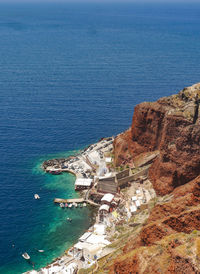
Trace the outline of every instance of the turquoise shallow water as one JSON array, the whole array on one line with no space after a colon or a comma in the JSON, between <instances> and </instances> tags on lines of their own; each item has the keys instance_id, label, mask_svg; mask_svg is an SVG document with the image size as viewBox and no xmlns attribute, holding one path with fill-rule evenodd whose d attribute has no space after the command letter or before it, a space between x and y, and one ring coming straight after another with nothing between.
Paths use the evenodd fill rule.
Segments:
<instances>
[{"instance_id":1,"label":"turquoise shallow water","mask_svg":"<svg viewBox=\"0 0 200 274\"><path fill-rule=\"evenodd\" d=\"M25 251L29 252L36 267L43 266L62 253L89 226L90 214L88 209L67 211L63 211L52 202L55 197L67 197L76 195L73 190L74 177L70 175L52 176L42 173L39 167L43 160L64 155L96 141L103 136L112 136L128 128L131 123L134 106L143 101L153 101L162 96L167 96L178 91L184 87L200 81L199 67L200 53L199 47L200 43L200 4L184 4L94 4L0 4L0 176L0 274L17 274L31 268L20 254ZM73 220L73 228L65 220L69 214ZM34 192L42 196L39 201L33 199ZM45 254L39 254L35 249L45 249Z\"/></svg>"},{"instance_id":2,"label":"turquoise shallow water","mask_svg":"<svg viewBox=\"0 0 200 274\"><path fill-rule=\"evenodd\" d=\"M92 221L92 213L88 207L84 208L63 209L53 203L53 198L72 198L79 197L78 193L74 191L75 176L67 173L57 176L44 173L41 168L42 160L57 157L66 157L75 154L77 151L71 151L67 153L61 153L54 155L49 155L34 162L32 170L28 171L27 183L30 179L31 184L35 183L35 187L31 186L31 191L26 205L21 204L24 214L26 217L26 223L18 224L16 223L15 227L17 228L17 238L13 235L13 240L9 242L10 255L13 256L13 261L5 266L0 266L0 273L20 273L26 270L31 269L34 264L35 270L49 263L54 259L61 254L74 243L76 242L78 237L88 228ZM22 258L21 255L25 250L31 257L31 262L29 263ZM34 193L38 193L42 199L36 201L33 197ZM44 249L45 253L39 253L37 249ZM68 217L72 219L72 224L67 221ZM26 229L23 231L23 225ZM28 167L24 167L25 171Z\"/></svg>"}]
</instances>

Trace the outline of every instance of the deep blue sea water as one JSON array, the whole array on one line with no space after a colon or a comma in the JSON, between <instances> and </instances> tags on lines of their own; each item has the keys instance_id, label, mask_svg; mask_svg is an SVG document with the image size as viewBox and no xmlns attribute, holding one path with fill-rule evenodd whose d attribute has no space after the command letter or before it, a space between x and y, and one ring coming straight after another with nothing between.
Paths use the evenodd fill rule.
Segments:
<instances>
[{"instance_id":1,"label":"deep blue sea water","mask_svg":"<svg viewBox=\"0 0 200 274\"><path fill-rule=\"evenodd\" d=\"M58 256L75 241L88 226L91 218L89 209L62 210L52 204L55 197L73 197L77 195L73 189L74 179L72 175L51 176L42 172L40 168L42 161L49 158L68 155L101 137L115 135L129 127L131 123L134 106L143 101L153 101L162 96L167 96L187 86L200 81L199 65L200 61L200 5L169 4L167 5L149 4L30 4L0 4L0 160L0 274L17 274L32 268L21 256L24 251L28 252L37 268L45 265ZM41 200L33 200L34 193L39 193ZM65 221L68 216L73 219L72 225ZM38 253L36 249L45 249L44 253Z\"/></svg>"}]
</instances>

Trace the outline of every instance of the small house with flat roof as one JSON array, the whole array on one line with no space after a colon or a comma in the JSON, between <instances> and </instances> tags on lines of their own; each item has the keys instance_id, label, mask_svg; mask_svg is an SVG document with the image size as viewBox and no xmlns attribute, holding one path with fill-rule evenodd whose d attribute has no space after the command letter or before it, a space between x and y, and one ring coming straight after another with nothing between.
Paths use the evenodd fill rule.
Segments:
<instances>
[{"instance_id":1,"label":"small house with flat roof","mask_svg":"<svg viewBox=\"0 0 200 274\"><path fill-rule=\"evenodd\" d=\"M104 221L104 217L106 217L108 215L110 206L106 204L104 204L100 206L99 211L99 218L100 222L103 222Z\"/></svg>"},{"instance_id":2,"label":"small house with flat roof","mask_svg":"<svg viewBox=\"0 0 200 274\"><path fill-rule=\"evenodd\" d=\"M92 179L84 178L77 178L75 182L75 190L82 190L87 189L91 187L93 179L92 181Z\"/></svg>"},{"instance_id":3,"label":"small house with flat roof","mask_svg":"<svg viewBox=\"0 0 200 274\"><path fill-rule=\"evenodd\" d=\"M108 193L104 195L101 200L101 204L105 204L110 206L110 205L114 198L114 195L110 193Z\"/></svg>"}]
</instances>

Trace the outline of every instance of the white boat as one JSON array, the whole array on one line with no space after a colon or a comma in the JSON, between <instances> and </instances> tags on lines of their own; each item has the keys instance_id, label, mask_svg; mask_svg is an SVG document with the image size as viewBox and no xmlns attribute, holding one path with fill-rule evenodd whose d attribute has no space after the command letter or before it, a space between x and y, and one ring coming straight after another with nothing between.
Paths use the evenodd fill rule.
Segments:
<instances>
[{"instance_id":1,"label":"white boat","mask_svg":"<svg viewBox=\"0 0 200 274\"><path fill-rule=\"evenodd\" d=\"M27 254L26 252L22 254L22 257L27 260L31 259L30 258L30 255L29 257L28 252Z\"/></svg>"},{"instance_id":2,"label":"white boat","mask_svg":"<svg viewBox=\"0 0 200 274\"><path fill-rule=\"evenodd\" d=\"M43 250L38 250L38 252L42 253L43 252L45 251Z\"/></svg>"},{"instance_id":3,"label":"white boat","mask_svg":"<svg viewBox=\"0 0 200 274\"><path fill-rule=\"evenodd\" d=\"M67 218L67 221L71 222L73 220L71 218Z\"/></svg>"},{"instance_id":4,"label":"white boat","mask_svg":"<svg viewBox=\"0 0 200 274\"><path fill-rule=\"evenodd\" d=\"M72 208L72 204L71 203L67 206L70 208Z\"/></svg>"},{"instance_id":5,"label":"white boat","mask_svg":"<svg viewBox=\"0 0 200 274\"><path fill-rule=\"evenodd\" d=\"M40 196L38 194L34 194L34 198L36 199L40 199Z\"/></svg>"},{"instance_id":6,"label":"white boat","mask_svg":"<svg viewBox=\"0 0 200 274\"><path fill-rule=\"evenodd\" d=\"M60 203L60 207L63 208L64 208L64 204L62 203Z\"/></svg>"},{"instance_id":7,"label":"white boat","mask_svg":"<svg viewBox=\"0 0 200 274\"><path fill-rule=\"evenodd\" d=\"M86 207L86 203L83 203L83 207Z\"/></svg>"}]
</instances>

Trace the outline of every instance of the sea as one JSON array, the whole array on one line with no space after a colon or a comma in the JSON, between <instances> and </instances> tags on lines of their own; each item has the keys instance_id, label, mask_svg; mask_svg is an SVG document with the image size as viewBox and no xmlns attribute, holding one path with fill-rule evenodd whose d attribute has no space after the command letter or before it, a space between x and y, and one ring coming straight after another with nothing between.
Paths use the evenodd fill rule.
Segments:
<instances>
[{"instance_id":1,"label":"sea","mask_svg":"<svg viewBox=\"0 0 200 274\"><path fill-rule=\"evenodd\" d=\"M63 209L53 203L54 198L71 198L80 195L74 191L75 176L68 174L55 176L42 172L41 165L44 160L76 154L79 150L103 137L114 136L125 130L131 125L134 106L142 101L154 101L161 97L173 94L185 87L200 81L200 4L172 4L94 3L64 3L6 4L0 3L0 10L0 274L16 274L45 266L76 242L81 234L89 228L93 218L91 208ZM22 256L25 251L32 257L28 263ZM40 200L33 199L36 192L41 196ZM72 223L67 222L66 218L72 218ZM43 254L37 251L43 249Z\"/></svg>"}]
</instances>

